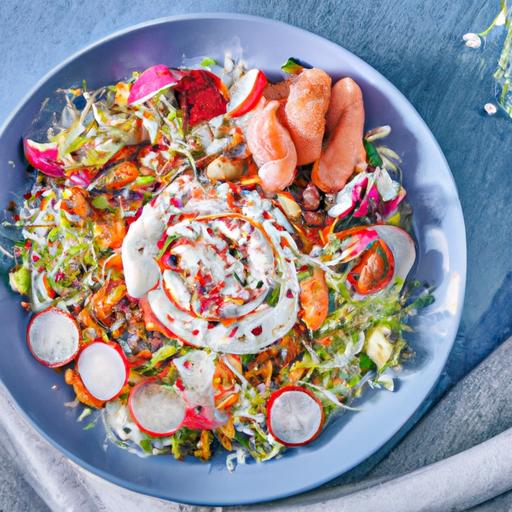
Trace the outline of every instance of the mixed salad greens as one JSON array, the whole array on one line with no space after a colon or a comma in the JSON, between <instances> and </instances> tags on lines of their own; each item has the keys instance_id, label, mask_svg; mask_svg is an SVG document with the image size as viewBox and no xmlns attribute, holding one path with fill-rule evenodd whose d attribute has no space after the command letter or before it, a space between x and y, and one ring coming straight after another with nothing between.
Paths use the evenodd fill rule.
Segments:
<instances>
[{"instance_id":1,"label":"mixed salad greens","mask_svg":"<svg viewBox=\"0 0 512 512\"><path fill-rule=\"evenodd\" d=\"M411 209L405 201L398 155L378 142L391 132L387 125L363 134L364 116L362 96L356 83L346 78L331 86L331 77L292 58L282 67L287 77L277 84L268 83L264 73L226 58L223 67L208 58L196 69L175 69L159 64L118 83L90 91L86 85L62 91L67 105L56 116L45 142L24 139L25 158L36 171L33 186L4 225L22 234L12 249L16 264L8 276L12 289L26 297L21 306L34 313L27 331L28 346L38 361L52 368L65 366L64 381L72 386L78 402L85 405L80 421L99 408L110 438L119 445L142 454L171 454L179 460L189 455L207 461L220 446L226 450L229 469L251 457L259 462L274 458L287 448L312 442L329 418L350 405L367 387L393 390L393 371L411 354L404 338L409 317L433 298L418 282L404 282L415 261L415 244L410 235Z\"/></svg>"}]
</instances>

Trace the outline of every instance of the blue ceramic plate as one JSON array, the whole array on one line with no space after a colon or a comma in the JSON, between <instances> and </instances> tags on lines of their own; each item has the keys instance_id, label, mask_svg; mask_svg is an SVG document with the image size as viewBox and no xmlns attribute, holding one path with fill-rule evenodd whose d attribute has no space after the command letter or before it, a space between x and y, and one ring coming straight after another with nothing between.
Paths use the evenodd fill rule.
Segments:
<instances>
[{"instance_id":1,"label":"blue ceramic plate","mask_svg":"<svg viewBox=\"0 0 512 512\"><path fill-rule=\"evenodd\" d=\"M4 349L0 364L0 377L20 409L46 438L81 466L113 482L139 492L181 502L214 505L228 505L259 502L283 497L313 488L345 472L368 457L393 436L424 400L440 374L454 341L462 306L466 272L466 248L463 218L454 181L442 152L430 131L416 111L400 92L373 68L346 50L318 36L273 20L227 14L172 17L137 26L115 34L74 55L41 80L11 116L0 134L0 151L2 166L0 205L6 205L14 192L24 192L29 186L20 141L38 112L42 101L60 87L78 85L85 78L91 88L116 81L156 63L178 66L186 59L207 56L222 58L225 50L231 49L235 55L241 50L250 67L258 67L275 76L279 74L280 65L290 56L295 56L325 70L334 77L349 75L361 85L364 95L368 128L388 124L394 129L387 142L403 157L404 181L415 212L415 226L419 249L415 276L436 285L435 304L421 313L416 322L416 333L409 338L417 355L401 374L395 393L383 392L368 395L362 403L363 412L345 414L329 425L318 439L309 446L291 450L280 459L261 464L250 463L229 474L225 467L225 454L219 453L209 464L191 460L179 463L169 456L140 458L112 445L105 449L103 425L87 431L75 420L78 412L64 407L63 403L73 399L71 389L63 383L62 375L49 370L36 362L27 349L24 340L28 315L19 307L19 299L3 285L0 290L0 319ZM6 165L10 159L16 166Z\"/></svg>"}]
</instances>

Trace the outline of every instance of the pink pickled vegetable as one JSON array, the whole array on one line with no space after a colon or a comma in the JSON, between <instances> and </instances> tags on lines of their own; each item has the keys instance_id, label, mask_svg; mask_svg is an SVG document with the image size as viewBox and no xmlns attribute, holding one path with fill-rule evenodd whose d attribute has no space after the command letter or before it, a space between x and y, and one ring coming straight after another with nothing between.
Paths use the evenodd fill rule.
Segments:
<instances>
[{"instance_id":1,"label":"pink pickled vegetable","mask_svg":"<svg viewBox=\"0 0 512 512\"><path fill-rule=\"evenodd\" d=\"M146 101L164 89L176 84L181 77L181 71L178 77L175 71L171 70L166 66L162 64L158 64L147 69L140 75L131 88L128 100L128 105L138 105Z\"/></svg>"},{"instance_id":2,"label":"pink pickled vegetable","mask_svg":"<svg viewBox=\"0 0 512 512\"><path fill-rule=\"evenodd\" d=\"M38 143L28 138L23 140L23 144L25 155L30 165L47 175L53 177L62 177L64 173L63 163L59 161L57 144L53 143Z\"/></svg>"}]
</instances>

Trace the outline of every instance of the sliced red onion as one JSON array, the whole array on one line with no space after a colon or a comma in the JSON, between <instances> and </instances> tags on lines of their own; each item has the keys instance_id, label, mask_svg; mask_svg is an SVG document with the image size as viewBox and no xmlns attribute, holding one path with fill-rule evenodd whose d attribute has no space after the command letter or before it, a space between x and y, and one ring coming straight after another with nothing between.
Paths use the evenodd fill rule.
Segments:
<instances>
[{"instance_id":1,"label":"sliced red onion","mask_svg":"<svg viewBox=\"0 0 512 512\"><path fill-rule=\"evenodd\" d=\"M336 199L336 203L328 212L329 216L340 219L343 218L352 212L354 217L359 218L368 215L371 207L379 207L380 212L384 213L384 217L389 216L397 207L405 195L405 191L399 183L391 179L386 169L377 168L373 173L363 172L355 176L338 194Z\"/></svg>"},{"instance_id":2,"label":"sliced red onion","mask_svg":"<svg viewBox=\"0 0 512 512\"><path fill-rule=\"evenodd\" d=\"M390 201L381 204L381 213L384 219L389 217L395 213L399 205L406 196L406 191L404 187L400 187L398 193L394 199Z\"/></svg>"},{"instance_id":3,"label":"sliced red onion","mask_svg":"<svg viewBox=\"0 0 512 512\"><path fill-rule=\"evenodd\" d=\"M352 211L366 189L369 177L369 173L364 172L355 176L337 195L336 200L336 204L328 211L328 215L332 217L341 219L347 215Z\"/></svg>"},{"instance_id":4,"label":"sliced red onion","mask_svg":"<svg viewBox=\"0 0 512 512\"><path fill-rule=\"evenodd\" d=\"M377 205L380 199L378 191L376 185L371 185L362 199L358 207L354 212L354 217L359 218L368 215L370 208L370 204Z\"/></svg>"},{"instance_id":5,"label":"sliced red onion","mask_svg":"<svg viewBox=\"0 0 512 512\"><path fill-rule=\"evenodd\" d=\"M176 73L163 64L158 64L147 69L140 75L131 88L128 100L128 105L138 105L143 103L151 98L158 93L167 88L176 84L180 77L175 75Z\"/></svg>"},{"instance_id":6,"label":"sliced red onion","mask_svg":"<svg viewBox=\"0 0 512 512\"><path fill-rule=\"evenodd\" d=\"M23 140L24 153L30 165L51 177L62 177L64 174L64 168L62 162L59 161L58 150L57 144L53 143L39 143L27 138Z\"/></svg>"}]
</instances>

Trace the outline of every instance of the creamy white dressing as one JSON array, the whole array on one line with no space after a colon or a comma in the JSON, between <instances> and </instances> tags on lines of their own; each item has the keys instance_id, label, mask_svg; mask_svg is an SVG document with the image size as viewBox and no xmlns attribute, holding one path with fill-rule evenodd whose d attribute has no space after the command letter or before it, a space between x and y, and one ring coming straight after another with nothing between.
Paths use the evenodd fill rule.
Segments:
<instances>
[{"instance_id":1,"label":"creamy white dressing","mask_svg":"<svg viewBox=\"0 0 512 512\"><path fill-rule=\"evenodd\" d=\"M299 288L295 266L296 257L289 248L281 248L281 239L289 234L277 227L282 224L273 217L265 218L265 212L273 213L272 203L254 191L244 193L241 206L243 216L261 224L260 229L242 218L233 217L226 199L229 189L226 184L221 184L204 199L204 194L196 193L190 198L192 190L199 185L189 177L183 176L170 185L153 203L145 206L140 217L131 225L122 248L123 262L128 293L132 296L140 298L145 296L151 309L160 323L182 340L198 347L208 347L215 351L242 354L259 352L289 332L297 320ZM199 269L220 286L219 296L223 300L217 312L221 317L237 319L228 325L210 321L209 309L200 312L200 303L208 293L208 289L201 291L195 281ZM168 236L176 235L187 238L187 243L177 244L170 252L179 259L179 276L161 272L156 260L159 250L157 245L165 230ZM185 219L166 227L171 215L191 212L202 215L215 214L216 218L197 220ZM247 254L244 265L232 254L221 254L228 241ZM264 302L271 289L278 287L279 291L276 304L271 305ZM207 286L214 287L209 280Z\"/></svg>"},{"instance_id":2,"label":"creamy white dressing","mask_svg":"<svg viewBox=\"0 0 512 512\"><path fill-rule=\"evenodd\" d=\"M119 440L124 442L133 443L138 446L145 437L132 419L130 415L128 407L119 400L107 402L102 416L107 434L115 440ZM132 450L139 454L142 454L139 448Z\"/></svg>"},{"instance_id":3,"label":"creamy white dressing","mask_svg":"<svg viewBox=\"0 0 512 512\"><path fill-rule=\"evenodd\" d=\"M214 392L212 384L213 378L215 371L215 354L202 351L193 351L181 357L173 359L173 362L179 374L184 387L183 394L184 399L189 408L200 409L200 414L212 422L220 426L228 420L228 416L216 408L214 402Z\"/></svg>"}]
</instances>

